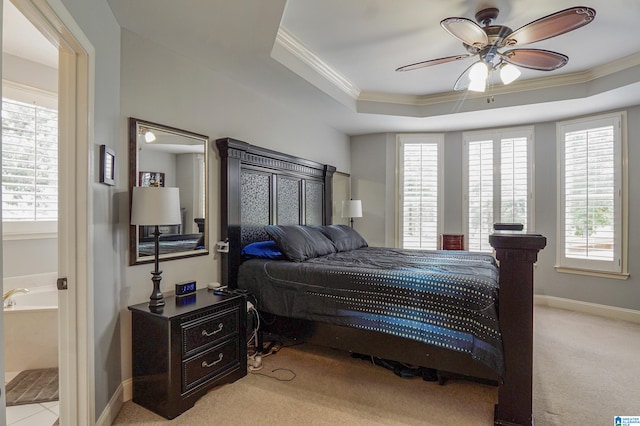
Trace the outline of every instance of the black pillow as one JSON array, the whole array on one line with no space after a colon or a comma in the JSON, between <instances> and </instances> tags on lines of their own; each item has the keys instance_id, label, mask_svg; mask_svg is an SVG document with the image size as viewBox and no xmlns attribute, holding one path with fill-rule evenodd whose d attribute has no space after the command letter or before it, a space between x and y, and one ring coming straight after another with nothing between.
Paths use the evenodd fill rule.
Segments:
<instances>
[{"instance_id":1,"label":"black pillow","mask_svg":"<svg viewBox=\"0 0 640 426\"><path fill-rule=\"evenodd\" d=\"M283 226L277 225L267 225L264 229L276 243L287 259L298 262L324 255L335 253L336 249L332 242L319 231L310 227L298 225L287 225Z\"/></svg>"},{"instance_id":2,"label":"black pillow","mask_svg":"<svg viewBox=\"0 0 640 426\"><path fill-rule=\"evenodd\" d=\"M338 252L347 251L369 246L367 242L359 233L349 226L343 225L329 225L327 226L319 226L315 227L332 241Z\"/></svg>"}]
</instances>

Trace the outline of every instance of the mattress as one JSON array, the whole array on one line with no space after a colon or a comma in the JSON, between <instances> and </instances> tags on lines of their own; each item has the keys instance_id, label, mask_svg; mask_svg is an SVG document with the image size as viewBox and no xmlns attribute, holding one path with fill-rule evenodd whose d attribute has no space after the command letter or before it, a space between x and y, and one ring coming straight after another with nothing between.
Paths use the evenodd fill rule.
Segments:
<instances>
[{"instance_id":1,"label":"mattress","mask_svg":"<svg viewBox=\"0 0 640 426\"><path fill-rule=\"evenodd\" d=\"M501 338L498 319L498 267L492 255L461 251L421 251L374 247L364 247L358 249L330 254L300 262L266 259L250 259L241 264L238 277L238 287L250 292L257 298L259 310L286 317L317 321L389 334L469 354L502 377L504 373Z\"/></svg>"}]
</instances>

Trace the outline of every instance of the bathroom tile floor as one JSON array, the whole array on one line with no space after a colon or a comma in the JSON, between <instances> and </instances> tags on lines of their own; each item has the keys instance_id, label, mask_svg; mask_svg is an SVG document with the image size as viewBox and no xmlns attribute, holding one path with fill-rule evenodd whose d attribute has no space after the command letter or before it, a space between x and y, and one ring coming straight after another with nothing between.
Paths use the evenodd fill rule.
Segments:
<instances>
[{"instance_id":1,"label":"bathroom tile floor","mask_svg":"<svg viewBox=\"0 0 640 426\"><path fill-rule=\"evenodd\" d=\"M57 421L59 413L59 401L45 403L22 405L6 407L6 426L51 426ZM18 373L7 372L5 375L5 384L12 380Z\"/></svg>"}]
</instances>

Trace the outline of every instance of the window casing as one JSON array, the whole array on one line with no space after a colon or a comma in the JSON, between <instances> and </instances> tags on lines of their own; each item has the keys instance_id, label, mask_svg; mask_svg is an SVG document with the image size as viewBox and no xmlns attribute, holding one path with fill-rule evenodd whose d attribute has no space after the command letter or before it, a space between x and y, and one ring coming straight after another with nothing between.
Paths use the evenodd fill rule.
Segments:
<instances>
[{"instance_id":1,"label":"window casing","mask_svg":"<svg viewBox=\"0 0 640 426\"><path fill-rule=\"evenodd\" d=\"M58 109L50 107L56 104L56 96L39 90L4 82L2 91L7 95L2 100L2 209L3 231L5 237L32 234L54 234L57 230L58 198Z\"/></svg>"},{"instance_id":2,"label":"window casing","mask_svg":"<svg viewBox=\"0 0 640 426\"><path fill-rule=\"evenodd\" d=\"M534 144L532 127L476 132L467 132L463 133L464 149L463 183L465 190L465 221L467 240L467 248L473 251L492 252L489 242L489 236L493 231L493 224L499 222L522 223L526 231L531 232L534 227L533 154Z\"/></svg>"},{"instance_id":3,"label":"window casing","mask_svg":"<svg viewBox=\"0 0 640 426\"><path fill-rule=\"evenodd\" d=\"M625 130L623 112L557 123L558 192L557 267L586 271L619 274L626 274L626 265L623 258L624 237L623 214L624 198L623 183L626 179L626 172L623 159L626 151L623 137Z\"/></svg>"},{"instance_id":4,"label":"window casing","mask_svg":"<svg viewBox=\"0 0 640 426\"><path fill-rule=\"evenodd\" d=\"M439 236L442 232L443 186L443 146L444 136L440 134L405 134L397 136L399 156L398 157L399 196L398 205L398 238L400 247L411 249L430 249L434 250L439 248Z\"/></svg>"}]
</instances>

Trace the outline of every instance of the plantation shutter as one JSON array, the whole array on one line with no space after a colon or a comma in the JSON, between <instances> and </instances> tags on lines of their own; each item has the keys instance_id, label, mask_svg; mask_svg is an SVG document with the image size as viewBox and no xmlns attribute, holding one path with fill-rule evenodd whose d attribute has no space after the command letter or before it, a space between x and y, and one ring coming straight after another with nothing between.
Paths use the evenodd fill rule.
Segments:
<instances>
[{"instance_id":1,"label":"plantation shutter","mask_svg":"<svg viewBox=\"0 0 640 426\"><path fill-rule=\"evenodd\" d=\"M401 235L403 248L416 249L438 249L438 209L439 167L438 163L439 155L437 143L404 143L402 146L403 184L401 189L402 199L401 209L402 219Z\"/></svg>"},{"instance_id":2,"label":"plantation shutter","mask_svg":"<svg viewBox=\"0 0 640 426\"><path fill-rule=\"evenodd\" d=\"M524 229L528 229L527 223L528 201L528 146L526 137L501 139L501 176L500 180L501 190L500 197L501 201L500 218L500 222L520 223L524 225Z\"/></svg>"},{"instance_id":3,"label":"plantation shutter","mask_svg":"<svg viewBox=\"0 0 640 426\"><path fill-rule=\"evenodd\" d=\"M571 258L610 261L614 259L614 205L616 200L615 175L614 125L608 125L603 127L565 132L564 165L564 218L565 256Z\"/></svg>"},{"instance_id":4,"label":"plantation shutter","mask_svg":"<svg viewBox=\"0 0 640 426\"><path fill-rule=\"evenodd\" d=\"M469 141L468 148L468 226L469 231L468 240L468 246L470 251L492 251L488 239L493 230L494 189L493 170L493 140Z\"/></svg>"},{"instance_id":5,"label":"plantation shutter","mask_svg":"<svg viewBox=\"0 0 640 426\"><path fill-rule=\"evenodd\" d=\"M4 98L2 102L2 134L3 138L2 153L2 203L3 221L57 221L58 206L58 115L57 110Z\"/></svg>"}]
</instances>

